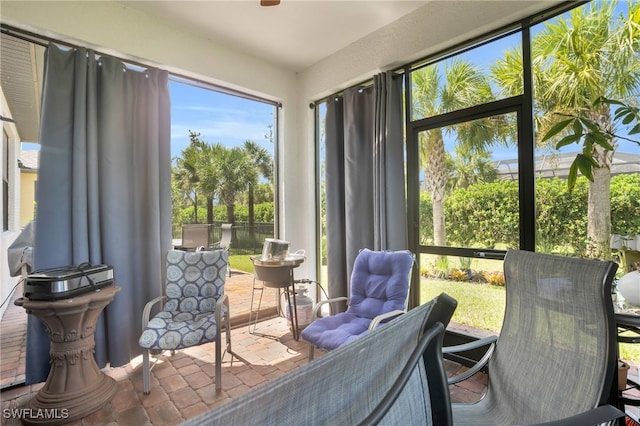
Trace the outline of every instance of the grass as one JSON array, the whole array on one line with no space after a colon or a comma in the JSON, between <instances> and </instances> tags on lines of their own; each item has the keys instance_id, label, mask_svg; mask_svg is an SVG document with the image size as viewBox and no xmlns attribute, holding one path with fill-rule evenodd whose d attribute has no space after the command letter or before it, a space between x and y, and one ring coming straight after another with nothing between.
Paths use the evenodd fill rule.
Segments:
<instances>
[{"instance_id":1,"label":"grass","mask_svg":"<svg viewBox=\"0 0 640 426\"><path fill-rule=\"evenodd\" d=\"M249 273L253 273L254 271L253 264L248 254L231 254L229 258L229 263L233 269L238 270Z\"/></svg>"},{"instance_id":2,"label":"grass","mask_svg":"<svg viewBox=\"0 0 640 426\"><path fill-rule=\"evenodd\" d=\"M451 320L455 322L497 333L501 329L505 307L505 288L494 285L421 278L421 302L425 302L437 296L443 292L458 300L458 305ZM640 363L640 345L634 344L619 344L620 358L635 363Z\"/></svg>"},{"instance_id":3,"label":"grass","mask_svg":"<svg viewBox=\"0 0 640 426\"><path fill-rule=\"evenodd\" d=\"M498 333L501 329L505 306L505 288L486 284L462 282L421 278L421 302L426 302L444 292L458 301L458 305L452 318L454 322Z\"/></svg>"}]
</instances>

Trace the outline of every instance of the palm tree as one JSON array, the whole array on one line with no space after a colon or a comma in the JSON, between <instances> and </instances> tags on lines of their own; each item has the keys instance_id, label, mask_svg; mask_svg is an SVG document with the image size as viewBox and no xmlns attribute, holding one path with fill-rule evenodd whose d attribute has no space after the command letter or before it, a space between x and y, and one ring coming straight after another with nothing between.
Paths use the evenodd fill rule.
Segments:
<instances>
[{"instance_id":1,"label":"palm tree","mask_svg":"<svg viewBox=\"0 0 640 426\"><path fill-rule=\"evenodd\" d=\"M220 202L226 206L227 214L227 220L230 224L235 222L235 214L234 209L236 198L238 194L248 189L250 183L255 183L258 179L258 174L251 160L246 151L243 147L235 147L231 148L223 148L218 153L218 194Z\"/></svg>"},{"instance_id":2,"label":"palm tree","mask_svg":"<svg viewBox=\"0 0 640 426\"><path fill-rule=\"evenodd\" d=\"M199 177L197 172L200 153L201 140L199 138L199 133L189 131L190 143L182 152L180 157L176 158L176 164L173 175L176 185L183 196L192 202L194 207L194 223L198 223L198 205Z\"/></svg>"},{"instance_id":3,"label":"palm tree","mask_svg":"<svg viewBox=\"0 0 640 426\"><path fill-rule=\"evenodd\" d=\"M576 116L581 114L607 131L612 131L614 126L608 103L600 103L597 109L592 107L597 98L624 99L631 97L636 103L640 87L640 3L629 3L628 17L620 17L619 25L612 25L617 2L594 2L582 7L573 9L567 18L548 23L533 40L533 60L537 69L535 101L546 114L540 119L544 128L549 128L552 124L565 119L562 115ZM610 168L616 144L612 141L612 150L608 150L600 145L591 143L587 138L583 143L583 153L577 158L593 162L591 181L589 185L587 239L587 253L590 257L610 258L609 244L611 228L610 205Z\"/></svg>"},{"instance_id":4,"label":"palm tree","mask_svg":"<svg viewBox=\"0 0 640 426\"><path fill-rule=\"evenodd\" d=\"M441 84L441 77L437 66L433 65L425 67L412 73L413 93L413 118L428 117L494 100L490 85L480 69L465 61L458 59L454 59L445 65L444 74L444 84ZM436 246L446 246L446 235L444 205L447 187L448 177L443 128L436 128L420 134L420 157L424 170L425 184L430 193L433 211L433 241ZM456 137L459 144L471 144L479 147L493 143L496 136L489 126L485 125L486 120L475 120L475 121L450 127L446 130L450 135Z\"/></svg>"},{"instance_id":5,"label":"palm tree","mask_svg":"<svg viewBox=\"0 0 640 426\"><path fill-rule=\"evenodd\" d=\"M246 140L244 144L244 149L249 157L251 165L255 172L256 180L248 183L248 205L249 227L251 237L253 240L254 232L254 223L255 219L254 208L254 190L258 182L259 175L267 179L271 180L273 172L273 160L268 151L260 146L256 143L250 140Z\"/></svg>"},{"instance_id":6,"label":"palm tree","mask_svg":"<svg viewBox=\"0 0 640 426\"><path fill-rule=\"evenodd\" d=\"M447 157L447 168L450 172L448 184L448 190L449 192L459 188L466 188L473 184L493 182L497 179L497 170L494 166L490 154L487 150L478 150L468 146L460 145L456 145L454 155Z\"/></svg>"},{"instance_id":7,"label":"palm tree","mask_svg":"<svg viewBox=\"0 0 640 426\"><path fill-rule=\"evenodd\" d=\"M211 224L213 221L213 202L216 196L219 192L220 178L220 159L225 149L221 144L210 144L202 142L199 147L200 151L197 161L197 174L199 178L199 189L206 196L207 216L207 223Z\"/></svg>"}]
</instances>

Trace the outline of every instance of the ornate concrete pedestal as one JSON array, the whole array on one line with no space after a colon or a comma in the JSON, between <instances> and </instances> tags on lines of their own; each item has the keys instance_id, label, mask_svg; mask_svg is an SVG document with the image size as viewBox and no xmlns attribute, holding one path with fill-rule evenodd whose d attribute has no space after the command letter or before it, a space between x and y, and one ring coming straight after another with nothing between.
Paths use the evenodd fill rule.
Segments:
<instances>
[{"instance_id":1,"label":"ornate concrete pedestal","mask_svg":"<svg viewBox=\"0 0 640 426\"><path fill-rule=\"evenodd\" d=\"M45 384L29 402L26 407L30 414L23 417L23 423L55 425L69 422L87 416L102 407L115 395L117 388L116 381L101 372L94 359L95 340L94 335L97 319L102 311L113 299L119 287L111 285L84 295L68 299L53 301L38 301L21 298L15 301L15 305L22 306L29 313L40 319L46 327L50 338L51 369Z\"/></svg>"}]
</instances>

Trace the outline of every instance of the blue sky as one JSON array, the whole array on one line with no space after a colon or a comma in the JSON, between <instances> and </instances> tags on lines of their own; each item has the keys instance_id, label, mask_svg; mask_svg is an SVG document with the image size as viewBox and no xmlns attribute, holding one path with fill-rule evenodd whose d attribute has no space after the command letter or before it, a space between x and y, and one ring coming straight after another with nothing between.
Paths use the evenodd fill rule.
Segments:
<instances>
[{"instance_id":1,"label":"blue sky","mask_svg":"<svg viewBox=\"0 0 640 426\"><path fill-rule=\"evenodd\" d=\"M181 151L189 145L189 130L200 133L201 139L208 143L220 143L226 146L241 146L247 138L257 143L262 147L267 149L273 154L273 145L264 137L269 131L269 125L274 126L275 106L185 84L170 80L171 108L172 123L171 128L171 152L172 158L180 155Z\"/></svg>"}]
</instances>

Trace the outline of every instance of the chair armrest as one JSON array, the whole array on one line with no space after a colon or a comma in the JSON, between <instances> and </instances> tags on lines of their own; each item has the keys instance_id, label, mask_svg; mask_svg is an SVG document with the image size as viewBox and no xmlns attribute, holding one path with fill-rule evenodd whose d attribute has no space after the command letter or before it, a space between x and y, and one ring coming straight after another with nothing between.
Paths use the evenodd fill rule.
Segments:
<instances>
[{"instance_id":1,"label":"chair armrest","mask_svg":"<svg viewBox=\"0 0 640 426\"><path fill-rule=\"evenodd\" d=\"M491 357L495 348L495 344L497 340L497 336L488 336L488 337L464 344L453 346L443 347L443 354L463 352L485 346L489 346L486 353L484 355L476 364L469 369L459 375L450 377L448 380L449 385L457 383L465 380L472 376L485 367L485 366Z\"/></svg>"},{"instance_id":2,"label":"chair armrest","mask_svg":"<svg viewBox=\"0 0 640 426\"><path fill-rule=\"evenodd\" d=\"M324 300L317 303L312 312L312 321L322 316L318 314L320 313L321 307L325 305L326 304L341 301L348 301L348 297L342 296L343 297L338 297Z\"/></svg>"},{"instance_id":3,"label":"chair armrest","mask_svg":"<svg viewBox=\"0 0 640 426\"><path fill-rule=\"evenodd\" d=\"M604 405L564 419L548 422L536 424L536 426L593 426L598 425L612 421L625 415L622 411L610 405Z\"/></svg>"},{"instance_id":4,"label":"chair armrest","mask_svg":"<svg viewBox=\"0 0 640 426\"><path fill-rule=\"evenodd\" d=\"M382 314L381 314L373 318L369 326L368 331L372 331L373 330L383 321L403 314L407 312L403 310L395 310Z\"/></svg>"},{"instance_id":5,"label":"chair armrest","mask_svg":"<svg viewBox=\"0 0 640 426\"><path fill-rule=\"evenodd\" d=\"M142 330L144 331L146 328L148 324L150 317L150 313L153 306L157 303L161 301L163 301L168 297L166 296L158 296L150 301L146 304L143 310L142 321Z\"/></svg>"}]
</instances>

